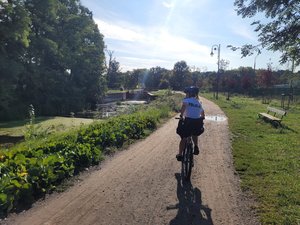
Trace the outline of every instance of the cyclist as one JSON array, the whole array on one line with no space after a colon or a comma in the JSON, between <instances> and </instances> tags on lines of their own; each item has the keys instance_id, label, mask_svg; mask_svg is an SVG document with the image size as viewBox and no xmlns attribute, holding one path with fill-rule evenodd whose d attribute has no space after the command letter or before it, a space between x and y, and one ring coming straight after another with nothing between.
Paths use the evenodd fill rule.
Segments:
<instances>
[{"instance_id":1,"label":"cyclist","mask_svg":"<svg viewBox=\"0 0 300 225\"><path fill-rule=\"evenodd\" d=\"M205 115L204 110L198 96L199 88L194 86L186 87L184 91L186 93L186 97L182 100L182 106L180 112L180 118L177 129L177 134L180 134L181 140L179 146L179 154L176 155L177 160L180 161L182 160L182 153L184 149L187 137L192 136L194 144L194 155L198 155L199 153L198 140L198 136L204 132L203 123L204 118L205 120Z\"/></svg>"}]
</instances>

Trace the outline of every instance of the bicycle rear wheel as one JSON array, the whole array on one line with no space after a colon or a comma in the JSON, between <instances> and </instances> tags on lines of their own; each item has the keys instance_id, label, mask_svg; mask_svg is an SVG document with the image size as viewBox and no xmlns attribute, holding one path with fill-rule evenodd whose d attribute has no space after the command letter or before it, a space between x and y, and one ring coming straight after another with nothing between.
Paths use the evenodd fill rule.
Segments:
<instances>
[{"instance_id":1,"label":"bicycle rear wheel","mask_svg":"<svg viewBox=\"0 0 300 225\"><path fill-rule=\"evenodd\" d=\"M182 167L182 174L183 178L187 181L191 181L190 180L193 164L193 148L191 143L187 143L185 148L183 152Z\"/></svg>"}]
</instances>

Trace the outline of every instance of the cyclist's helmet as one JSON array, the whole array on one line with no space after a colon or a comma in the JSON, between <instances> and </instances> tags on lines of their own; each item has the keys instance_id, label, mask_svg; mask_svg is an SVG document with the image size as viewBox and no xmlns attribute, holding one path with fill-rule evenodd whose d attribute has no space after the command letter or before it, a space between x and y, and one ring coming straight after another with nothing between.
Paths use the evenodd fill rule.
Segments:
<instances>
[{"instance_id":1,"label":"cyclist's helmet","mask_svg":"<svg viewBox=\"0 0 300 225\"><path fill-rule=\"evenodd\" d=\"M189 86L191 87L186 87L184 90L184 92L192 96L197 96L199 92L199 88L195 86Z\"/></svg>"}]
</instances>

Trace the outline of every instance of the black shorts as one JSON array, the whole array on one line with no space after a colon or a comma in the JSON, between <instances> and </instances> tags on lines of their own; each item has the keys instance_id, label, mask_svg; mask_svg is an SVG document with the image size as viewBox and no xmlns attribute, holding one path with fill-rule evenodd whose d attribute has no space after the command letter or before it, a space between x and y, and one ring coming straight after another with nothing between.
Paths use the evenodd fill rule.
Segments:
<instances>
[{"instance_id":1,"label":"black shorts","mask_svg":"<svg viewBox=\"0 0 300 225\"><path fill-rule=\"evenodd\" d=\"M204 123L203 122L203 118L194 119L190 118L186 118L183 120L179 120L178 125L176 132L181 138L185 138L191 136L191 135L196 136L197 136L201 135L204 131L204 126L203 128Z\"/></svg>"}]
</instances>

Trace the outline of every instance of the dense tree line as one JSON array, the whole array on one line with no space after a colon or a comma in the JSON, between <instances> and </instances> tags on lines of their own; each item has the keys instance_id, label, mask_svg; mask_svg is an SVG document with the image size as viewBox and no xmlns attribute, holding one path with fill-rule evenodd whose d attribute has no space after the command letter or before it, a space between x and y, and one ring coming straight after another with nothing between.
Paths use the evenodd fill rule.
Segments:
<instances>
[{"instance_id":1,"label":"dense tree line","mask_svg":"<svg viewBox=\"0 0 300 225\"><path fill-rule=\"evenodd\" d=\"M269 64L267 69L263 69L255 70L250 67L241 67L237 69L225 70L220 70L219 75L215 72L208 72L194 71L188 66L186 62L182 60L174 64L173 69L169 70L159 67L155 67L148 69L137 69L132 71L122 72L119 70L114 74L116 82L119 86L116 88L129 89L134 89L140 87L146 88L147 90L162 89L169 88L175 90L182 90L187 86L194 85L199 86L202 91L215 91L217 87L217 82L219 82L218 87L220 92L229 93L238 93L248 95L253 95L261 89L268 89L275 88L282 86L288 90L285 91L289 92L291 88L300 88L299 72L294 74L287 70L279 70L275 71Z\"/></svg>"},{"instance_id":2,"label":"dense tree line","mask_svg":"<svg viewBox=\"0 0 300 225\"><path fill-rule=\"evenodd\" d=\"M92 14L88 9L81 5L79 0L12 0L8 1L0 1L0 116L1 120L23 117L31 103L40 115L57 115L68 114L84 108L94 108L98 100L103 96L105 89L104 75L105 69L105 61L103 37L93 19Z\"/></svg>"}]
</instances>

